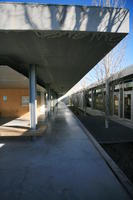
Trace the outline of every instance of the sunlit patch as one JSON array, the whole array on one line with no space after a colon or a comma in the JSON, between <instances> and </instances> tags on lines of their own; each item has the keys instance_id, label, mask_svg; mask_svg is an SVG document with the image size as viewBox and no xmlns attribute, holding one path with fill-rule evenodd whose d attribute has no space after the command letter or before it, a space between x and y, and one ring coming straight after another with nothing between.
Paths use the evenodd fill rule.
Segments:
<instances>
[{"instance_id":1,"label":"sunlit patch","mask_svg":"<svg viewBox=\"0 0 133 200\"><path fill-rule=\"evenodd\" d=\"M46 112L45 105L41 105L43 106L40 106L40 113L42 114Z\"/></svg>"},{"instance_id":2,"label":"sunlit patch","mask_svg":"<svg viewBox=\"0 0 133 200\"><path fill-rule=\"evenodd\" d=\"M6 144L1 143L3 144L0 144L0 148L4 146Z\"/></svg>"}]
</instances>

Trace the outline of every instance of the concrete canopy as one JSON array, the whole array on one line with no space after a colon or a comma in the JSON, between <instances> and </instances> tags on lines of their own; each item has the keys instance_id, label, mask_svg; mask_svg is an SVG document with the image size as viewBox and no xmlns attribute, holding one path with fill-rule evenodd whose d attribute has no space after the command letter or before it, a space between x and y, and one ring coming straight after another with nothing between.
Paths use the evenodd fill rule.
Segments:
<instances>
[{"instance_id":1,"label":"concrete canopy","mask_svg":"<svg viewBox=\"0 0 133 200\"><path fill-rule=\"evenodd\" d=\"M48 5L31 4L1 3L0 8L0 65L7 65L28 76L28 73L30 64L37 64L37 79L38 83L45 87L48 83L57 94L61 95L65 93L75 84L93 67L119 42L126 36L129 31L129 14L126 9L106 8L93 7Z\"/></svg>"},{"instance_id":2,"label":"concrete canopy","mask_svg":"<svg viewBox=\"0 0 133 200\"><path fill-rule=\"evenodd\" d=\"M16 89L20 88L25 89L29 89L29 79L23 75L19 73L15 70L7 66L2 66L1 64L0 69L0 88L5 89ZM46 91L42 86L41 86L37 84L37 91L47 92Z\"/></svg>"}]
</instances>

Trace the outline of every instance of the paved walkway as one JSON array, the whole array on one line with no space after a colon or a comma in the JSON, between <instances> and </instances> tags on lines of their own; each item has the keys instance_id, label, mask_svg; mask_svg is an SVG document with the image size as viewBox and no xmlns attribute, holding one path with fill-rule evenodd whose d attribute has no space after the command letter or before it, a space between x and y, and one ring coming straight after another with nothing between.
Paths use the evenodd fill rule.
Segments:
<instances>
[{"instance_id":1,"label":"paved walkway","mask_svg":"<svg viewBox=\"0 0 133 200\"><path fill-rule=\"evenodd\" d=\"M7 141L3 143L5 141L0 141L0 199L3 200L55 200L101 200L105 199L112 200L129 200L129 197L100 155L78 124L71 111L63 105L59 105L58 112L51 117L48 130L44 137L34 142L26 141Z\"/></svg>"},{"instance_id":2,"label":"paved walkway","mask_svg":"<svg viewBox=\"0 0 133 200\"><path fill-rule=\"evenodd\" d=\"M38 124L36 132L30 130L30 116L29 112L20 117L16 118L12 118L8 117L4 118L0 117L0 137L18 137L22 136L27 137L35 135L39 136L43 134L43 132L48 128L46 127L48 126L44 125L44 121L46 118L46 114L43 114L39 112L39 108L38 110Z\"/></svg>"}]
</instances>

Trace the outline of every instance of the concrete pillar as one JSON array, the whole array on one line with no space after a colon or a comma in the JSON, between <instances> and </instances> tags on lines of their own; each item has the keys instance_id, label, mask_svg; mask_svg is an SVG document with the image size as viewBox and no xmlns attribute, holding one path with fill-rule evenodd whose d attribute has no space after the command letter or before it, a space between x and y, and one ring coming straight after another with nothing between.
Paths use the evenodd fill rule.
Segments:
<instances>
[{"instance_id":1,"label":"concrete pillar","mask_svg":"<svg viewBox=\"0 0 133 200\"><path fill-rule=\"evenodd\" d=\"M78 92L79 104L79 108L80 106L83 110L84 112L85 108L85 91L84 90L79 94Z\"/></svg>"},{"instance_id":2,"label":"concrete pillar","mask_svg":"<svg viewBox=\"0 0 133 200\"><path fill-rule=\"evenodd\" d=\"M72 96L68 96L68 105L71 106L72 106L71 97Z\"/></svg>"},{"instance_id":3,"label":"concrete pillar","mask_svg":"<svg viewBox=\"0 0 133 200\"><path fill-rule=\"evenodd\" d=\"M56 104L56 95L54 95L54 108Z\"/></svg>"},{"instance_id":4,"label":"concrete pillar","mask_svg":"<svg viewBox=\"0 0 133 200\"><path fill-rule=\"evenodd\" d=\"M53 110L53 93L51 96L50 109L51 110Z\"/></svg>"},{"instance_id":5,"label":"concrete pillar","mask_svg":"<svg viewBox=\"0 0 133 200\"><path fill-rule=\"evenodd\" d=\"M112 84L110 88L111 88L110 91L110 115L114 115L114 84Z\"/></svg>"},{"instance_id":6,"label":"concrete pillar","mask_svg":"<svg viewBox=\"0 0 133 200\"><path fill-rule=\"evenodd\" d=\"M84 115L86 115L86 110L87 106L86 99L86 94L84 89L82 93L83 101L83 103L82 101L83 107Z\"/></svg>"},{"instance_id":7,"label":"concrete pillar","mask_svg":"<svg viewBox=\"0 0 133 200\"><path fill-rule=\"evenodd\" d=\"M56 104L55 93L53 91L53 110L54 112L55 104Z\"/></svg>"},{"instance_id":8,"label":"concrete pillar","mask_svg":"<svg viewBox=\"0 0 133 200\"><path fill-rule=\"evenodd\" d=\"M93 89L91 89L91 109L94 109L94 98Z\"/></svg>"},{"instance_id":9,"label":"concrete pillar","mask_svg":"<svg viewBox=\"0 0 133 200\"><path fill-rule=\"evenodd\" d=\"M40 111L43 115L45 112L45 103L44 96L44 92L41 91L41 106Z\"/></svg>"},{"instance_id":10,"label":"concrete pillar","mask_svg":"<svg viewBox=\"0 0 133 200\"><path fill-rule=\"evenodd\" d=\"M106 90L105 99L105 128L108 128L109 126L109 113L110 115L109 110L109 105L110 107L109 102L109 82L108 78L106 78L105 85Z\"/></svg>"},{"instance_id":11,"label":"concrete pillar","mask_svg":"<svg viewBox=\"0 0 133 200\"><path fill-rule=\"evenodd\" d=\"M31 129L35 130L36 129L37 121L37 106L36 91L36 66L34 65L30 65L29 72L29 88L30 92L29 90L30 96L30 125Z\"/></svg>"},{"instance_id":12,"label":"concrete pillar","mask_svg":"<svg viewBox=\"0 0 133 200\"><path fill-rule=\"evenodd\" d=\"M51 110L54 111L54 92L55 91L51 90Z\"/></svg>"},{"instance_id":13,"label":"concrete pillar","mask_svg":"<svg viewBox=\"0 0 133 200\"><path fill-rule=\"evenodd\" d=\"M54 112L55 110L57 101L56 94L54 94Z\"/></svg>"},{"instance_id":14,"label":"concrete pillar","mask_svg":"<svg viewBox=\"0 0 133 200\"><path fill-rule=\"evenodd\" d=\"M46 110L48 113L48 90L46 94L45 93L46 103Z\"/></svg>"},{"instance_id":15,"label":"concrete pillar","mask_svg":"<svg viewBox=\"0 0 133 200\"><path fill-rule=\"evenodd\" d=\"M120 89L119 94L120 92L119 96L120 94L119 101L119 117L122 118L123 116L123 88L121 86Z\"/></svg>"},{"instance_id":16,"label":"concrete pillar","mask_svg":"<svg viewBox=\"0 0 133 200\"><path fill-rule=\"evenodd\" d=\"M48 86L48 106L47 104L48 108L48 115L50 115L51 105L51 93L50 86Z\"/></svg>"}]
</instances>

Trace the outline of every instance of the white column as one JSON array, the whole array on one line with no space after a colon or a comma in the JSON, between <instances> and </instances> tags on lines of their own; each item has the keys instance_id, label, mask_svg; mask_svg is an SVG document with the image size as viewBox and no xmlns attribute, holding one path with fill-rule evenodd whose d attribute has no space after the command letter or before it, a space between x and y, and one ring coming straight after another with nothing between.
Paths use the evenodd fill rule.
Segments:
<instances>
[{"instance_id":1,"label":"white column","mask_svg":"<svg viewBox=\"0 0 133 200\"><path fill-rule=\"evenodd\" d=\"M50 115L51 105L51 95L50 86L48 86L48 115Z\"/></svg>"},{"instance_id":2,"label":"white column","mask_svg":"<svg viewBox=\"0 0 133 200\"><path fill-rule=\"evenodd\" d=\"M44 92L41 91L41 106L40 111L43 115L45 112L45 105L44 96Z\"/></svg>"},{"instance_id":3,"label":"white column","mask_svg":"<svg viewBox=\"0 0 133 200\"><path fill-rule=\"evenodd\" d=\"M110 112L109 108L110 104L109 97L109 82L108 78L106 78L105 85L106 90L105 101L105 128L108 128L109 126L109 115L110 113L109 110Z\"/></svg>"},{"instance_id":4,"label":"white column","mask_svg":"<svg viewBox=\"0 0 133 200\"><path fill-rule=\"evenodd\" d=\"M34 65L30 65L29 72L29 86L30 92L29 90L30 96L30 123L31 129L35 130L36 129L37 121L37 106L36 91L36 66Z\"/></svg>"},{"instance_id":5,"label":"white column","mask_svg":"<svg viewBox=\"0 0 133 200\"><path fill-rule=\"evenodd\" d=\"M94 109L94 98L93 89L91 89L91 109Z\"/></svg>"}]
</instances>

